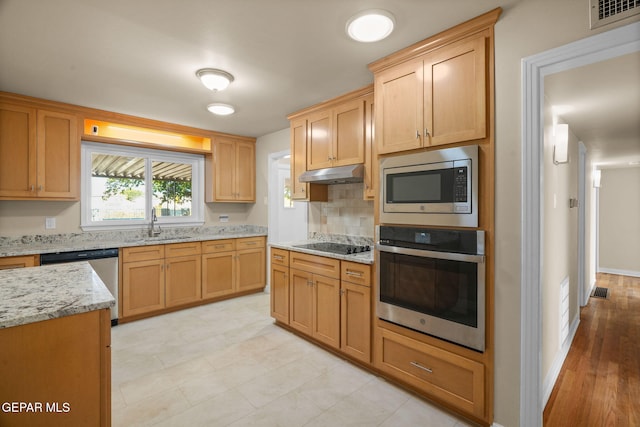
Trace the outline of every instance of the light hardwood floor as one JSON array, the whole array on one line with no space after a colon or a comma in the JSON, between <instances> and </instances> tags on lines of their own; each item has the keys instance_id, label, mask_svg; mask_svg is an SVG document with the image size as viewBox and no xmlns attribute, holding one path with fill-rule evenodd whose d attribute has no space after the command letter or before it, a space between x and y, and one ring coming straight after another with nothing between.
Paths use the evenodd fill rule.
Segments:
<instances>
[{"instance_id":1,"label":"light hardwood floor","mask_svg":"<svg viewBox=\"0 0 640 427\"><path fill-rule=\"evenodd\" d=\"M544 412L544 425L549 427L562 426L601 426L624 427L640 426L640 278L599 273L597 277L597 286L609 288L609 299L590 298L587 306L582 308L580 325Z\"/></svg>"},{"instance_id":2,"label":"light hardwood floor","mask_svg":"<svg viewBox=\"0 0 640 427\"><path fill-rule=\"evenodd\" d=\"M114 427L147 425L158 426L280 426L285 427L308 426L408 426L463 427L469 424L397 387L274 325L269 315L269 294L259 293L116 326L112 330L112 418Z\"/></svg>"}]
</instances>

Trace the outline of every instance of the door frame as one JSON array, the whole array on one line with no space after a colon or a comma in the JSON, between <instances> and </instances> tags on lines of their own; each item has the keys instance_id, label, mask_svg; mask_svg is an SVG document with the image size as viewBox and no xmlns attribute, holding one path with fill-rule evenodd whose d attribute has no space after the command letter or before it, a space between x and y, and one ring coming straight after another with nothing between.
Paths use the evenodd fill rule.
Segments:
<instances>
[{"instance_id":1,"label":"door frame","mask_svg":"<svg viewBox=\"0 0 640 427\"><path fill-rule=\"evenodd\" d=\"M521 199L521 295L520 306L521 312L520 373L520 426L542 426L543 394L541 371L541 341L542 319L541 312L542 290L541 282L542 272L542 254L543 188L541 180L543 173L543 146L542 142L543 128L544 77L548 75L613 58L640 50L640 23L634 23L589 37L522 59L521 166L522 170Z\"/></svg>"}]
</instances>

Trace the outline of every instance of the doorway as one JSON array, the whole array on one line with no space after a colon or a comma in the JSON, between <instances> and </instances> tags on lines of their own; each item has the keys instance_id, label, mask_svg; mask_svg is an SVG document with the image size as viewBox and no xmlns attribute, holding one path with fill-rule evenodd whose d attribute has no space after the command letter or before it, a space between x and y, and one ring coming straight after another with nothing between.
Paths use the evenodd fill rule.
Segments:
<instances>
[{"instance_id":1,"label":"doorway","mask_svg":"<svg viewBox=\"0 0 640 427\"><path fill-rule=\"evenodd\" d=\"M269 154L268 177L268 243L287 242L292 242L306 240L308 232L308 207L306 202L296 201L291 200L290 181L290 150L285 150ZM264 291L269 292L270 286L270 277ZM267 256L267 271L270 271L270 258Z\"/></svg>"},{"instance_id":2,"label":"doorway","mask_svg":"<svg viewBox=\"0 0 640 427\"><path fill-rule=\"evenodd\" d=\"M521 355L520 426L542 426L542 387L540 351L541 347L541 202L542 194L541 189L542 141L543 120L541 116L541 107L544 99L543 86L544 77L554 73L620 56L628 53L640 51L640 23L632 24L590 37L523 59L522 64L522 145L521 149L522 163L522 189L521 212L522 217L521 246Z\"/></svg>"}]
</instances>

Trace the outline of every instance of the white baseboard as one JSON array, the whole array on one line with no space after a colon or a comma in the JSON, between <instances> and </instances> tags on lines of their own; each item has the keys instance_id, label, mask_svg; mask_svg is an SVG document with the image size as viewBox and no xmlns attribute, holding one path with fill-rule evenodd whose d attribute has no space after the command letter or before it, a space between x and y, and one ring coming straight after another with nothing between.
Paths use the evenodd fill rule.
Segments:
<instances>
[{"instance_id":1,"label":"white baseboard","mask_svg":"<svg viewBox=\"0 0 640 427\"><path fill-rule=\"evenodd\" d=\"M628 276L635 277L640 277L640 271L627 270L615 269L608 268L598 267L598 272L612 274Z\"/></svg>"},{"instance_id":2,"label":"white baseboard","mask_svg":"<svg viewBox=\"0 0 640 427\"><path fill-rule=\"evenodd\" d=\"M550 370L543 382L543 403L542 408L544 409L549 399L562 367L570 348L580 322L580 317L578 314L573 321L570 328L569 335L555 357Z\"/></svg>"}]
</instances>

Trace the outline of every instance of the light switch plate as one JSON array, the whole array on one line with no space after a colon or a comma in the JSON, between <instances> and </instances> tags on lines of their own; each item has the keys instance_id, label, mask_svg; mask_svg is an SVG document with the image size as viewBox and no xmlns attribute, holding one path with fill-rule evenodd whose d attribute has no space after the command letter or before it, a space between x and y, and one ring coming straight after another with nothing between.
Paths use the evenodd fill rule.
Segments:
<instances>
[{"instance_id":1,"label":"light switch plate","mask_svg":"<svg viewBox=\"0 0 640 427\"><path fill-rule=\"evenodd\" d=\"M219 222L228 222L229 220L229 216L227 215L219 215Z\"/></svg>"}]
</instances>

